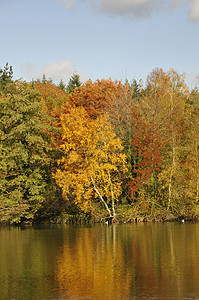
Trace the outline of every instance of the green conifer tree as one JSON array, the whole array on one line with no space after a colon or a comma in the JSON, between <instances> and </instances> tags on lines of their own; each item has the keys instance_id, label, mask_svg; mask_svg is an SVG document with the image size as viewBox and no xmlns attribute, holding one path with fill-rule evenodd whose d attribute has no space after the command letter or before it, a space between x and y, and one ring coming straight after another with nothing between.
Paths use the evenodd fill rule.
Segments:
<instances>
[{"instance_id":1,"label":"green conifer tree","mask_svg":"<svg viewBox=\"0 0 199 300\"><path fill-rule=\"evenodd\" d=\"M69 82L66 88L66 90L68 93L72 93L75 89L75 88L79 88L82 84L80 80L80 76L78 74L74 73L73 74L69 80Z\"/></svg>"},{"instance_id":2,"label":"green conifer tree","mask_svg":"<svg viewBox=\"0 0 199 300\"><path fill-rule=\"evenodd\" d=\"M10 68L7 62L3 69L0 68L0 90L6 89L5 88L5 87L7 84L12 82L13 78L13 70L11 65Z\"/></svg>"}]
</instances>

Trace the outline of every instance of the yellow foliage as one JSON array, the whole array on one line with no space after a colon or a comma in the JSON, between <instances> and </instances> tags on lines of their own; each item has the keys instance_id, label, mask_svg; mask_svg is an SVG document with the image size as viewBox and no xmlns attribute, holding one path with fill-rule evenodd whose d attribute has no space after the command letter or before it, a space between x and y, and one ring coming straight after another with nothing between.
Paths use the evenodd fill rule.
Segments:
<instances>
[{"instance_id":1,"label":"yellow foliage","mask_svg":"<svg viewBox=\"0 0 199 300\"><path fill-rule=\"evenodd\" d=\"M73 295L80 299L93 299L97 300L106 299L113 299L117 300L124 299L124 290L126 295L129 295L125 299L130 298L132 275L133 277L131 265L127 264L124 256L122 241L116 240L117 232L115 226L109 228L104 236L105 238L99 239L98 236L94 230L84 230L84 233L77 236L77 241L71 248L67 242L63 247L63 251L60 251L57 258L57 267L55 277L59 291L64 295L64 299L69 299L68 294L63 292L67 290L67 289L71 291ZM99 228L101 236L103 233L103 228Z\"/></svg>"},{"instance_id":2,"label":"yellow foliage","mask_svg":"<svg viewBox=\"0 0 199 300\"><path fill-rule=\"evenodd\" d=\"M62 133L62 138L63 142L61 146L65 153L60 162L62 166L54 175L58 185L62 187L64 197L70 200L71 194L75 194L75 202L84 210L88 210L95 200L100 201L109 214L109 216L115 217L115 202L117 202L122 191L121 183L122 185L121 174L125 174L126 168L126 159L121 142L116 136L108 120L108 115L103 115L95 119L91 119L83 107L71 108L69 112L61 116Z\"/></svg>"}]
</instances>

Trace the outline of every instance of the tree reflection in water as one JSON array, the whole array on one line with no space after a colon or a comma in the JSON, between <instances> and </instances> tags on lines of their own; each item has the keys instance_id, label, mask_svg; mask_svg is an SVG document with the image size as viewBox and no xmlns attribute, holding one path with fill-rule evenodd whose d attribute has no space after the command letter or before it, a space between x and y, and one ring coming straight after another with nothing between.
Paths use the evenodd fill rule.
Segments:
<instances>
[{"instance_id":1,"label":"tree reflection in water","mask_svg":"<svg viewBox=\"0 0 199 300\"><path fill-rule=\"evenodd\" d=\"M46 300L50 299L59 300L91 299L96 300L104 300L157 299L199 299L199 224L181 223L147 224L121 224L107 225L103 224L89 225L44 226L39 228L29 227L23 230L15 227L0 227L0 299L31 300Z\"/></svg>"},{"instance_id":2,"label":"tree reflection in water","mask_svg":"<svg viewBox=\"0 0 199 300\"><path fill-rule=\"evenodd\" d=\"M76 241L71 244L66 240L62 253L60 253L58 260L57 279L60 289L67 300L69 296L73 297L77 296L83 299L124 299L128 299L130 295L131 282L133 274L132 273L132 266L129 266L123 254L122 241L117 239L117 229L115 225L113 226L98 228L98 232L89 228L83 230L78 232L74 239Z\"/></svg>"},{"instance_id":3,"label":"tree reflection in water","mask_svg":"<svg viewBox=\"0 0 199 300\"><path fill-rule=\"evenodd\" d=\"M117 225L88 228L72 231L70 240L66 239L62 251L58 256L58 262L56 276L57 283L61 294L67 299L72 299L72 297L80 297L80 299L140 299L152 299L155 297L163 299L181 299L186 296L195 295L199 296L199 289L198 285L199 275L199 260L196 255L199 249L199 224L188 224L183 228L184 224L169 223L167 224L136 224Z\"/></svg>"}]
</instances>

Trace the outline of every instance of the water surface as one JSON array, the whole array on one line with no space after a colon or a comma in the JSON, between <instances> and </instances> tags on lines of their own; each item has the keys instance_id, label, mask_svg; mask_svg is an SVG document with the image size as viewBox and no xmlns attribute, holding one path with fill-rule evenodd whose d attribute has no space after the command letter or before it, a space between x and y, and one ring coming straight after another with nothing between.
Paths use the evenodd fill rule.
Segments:
<instances>
[{"instance_id":1,"label":"water surface","mask_svg":"<svg viewBox=\"0 0 199 300\"><path fill-rule=\"evenodd\" d=\"M141 223L137 224L107 225L103 224L89 225L59 225L28 227L24 228L18 227L0 227L0 300L43 300L48 299L63 300L67 299L98 300L159 299L199 299L199 224L189 223L170 223L158 224Z\"/></svg>"}]
</instances>

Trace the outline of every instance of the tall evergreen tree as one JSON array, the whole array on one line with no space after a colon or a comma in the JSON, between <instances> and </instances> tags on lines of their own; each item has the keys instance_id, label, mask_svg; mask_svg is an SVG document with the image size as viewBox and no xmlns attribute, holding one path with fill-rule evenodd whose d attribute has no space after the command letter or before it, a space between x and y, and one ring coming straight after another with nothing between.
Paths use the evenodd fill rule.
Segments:
<instances>
[{"instance_id":1,"label":"tall evergreen tree","mask_svg":"<svg viewBox=\"0 0 199 300\"><path fill-rule=\"evenodd\" d=\"M75 89L75 88L79 88L82 84L80 80L80 76L78 74L74 73L73 74L69 80L69 82L66 88L66 90L68 93L72 93Z\"/></svg>"},{"instance_id":2,"label":"tall evergreen tree","mask_svg":"<svg viewBox=\"0 0 199 300\"><path fill-rule=\"evenodd\" d=\"M6 89L5 88L5 87L7 84L12 82L13 78L13 70L11 65L10 68L7 62L3 69L0 68L0 90Z\"/></svg>"},{"instance_id":3,"label":"tall evergreen tree","mask_svg":"<svg viewBox=\"0 0 199 300\"><path fill-rule=\"evenodd\" d=\"M61 90L66 91L66 86L63 81L62 79L61 79L58 86Z\"/></svg>"}]
</instances>

